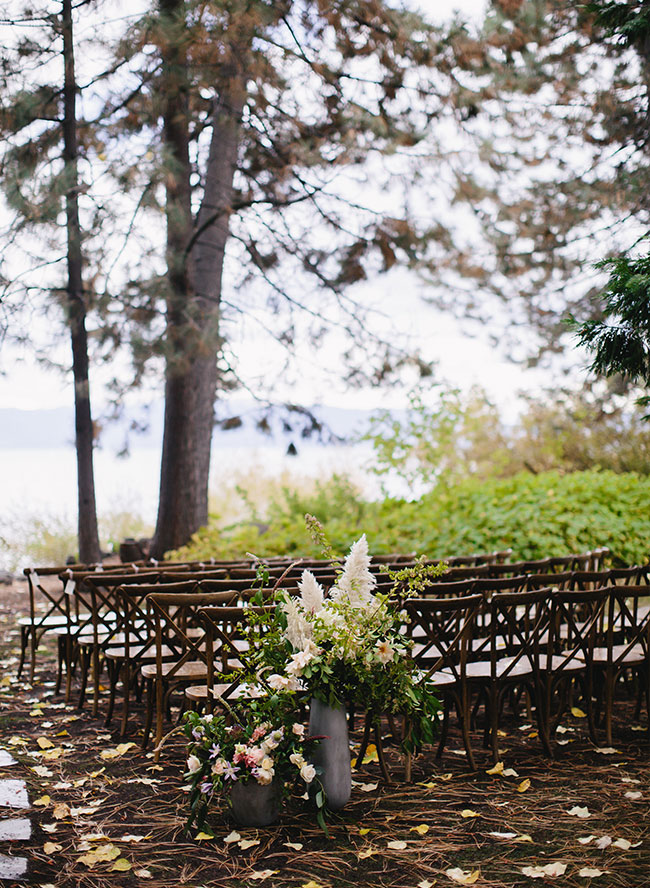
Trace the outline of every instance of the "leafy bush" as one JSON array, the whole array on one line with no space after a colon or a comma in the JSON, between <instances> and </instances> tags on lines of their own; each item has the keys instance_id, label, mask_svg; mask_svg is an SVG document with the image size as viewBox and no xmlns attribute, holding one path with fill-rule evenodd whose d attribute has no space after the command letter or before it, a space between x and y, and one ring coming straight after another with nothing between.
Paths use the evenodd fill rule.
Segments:
<instances>
[{"instance_id":1,"label":"leafy bush","mask_svg":"<svg viewBox=\"0 0 650 888\"><path fill-rule=\"evenodd\" d=\"M440 486L415 501L388 498L375 502L367 501L348 479L336 475L328 482L319 482L313 494L298 493L287 487L269 503L264 525L244 522L221 528L216 522L198 532L190 544L172 556L195 559L239 557L250 551L260 556L275 555L321 555L305 529L304 513L315 514L322 522L336 553L344 553L362 531L367 535L371 553L402 552L412 551L438 557L512 547L514 557L530 559L609 546L617 563L645 562L650 551L650 515L646 506L650 498L650 479L633 473L619 474L609 471L588 471L565 474L554 471L537 474L523 473L507 478L467 478L454 484Z\"/></svg>"}]
</instances>

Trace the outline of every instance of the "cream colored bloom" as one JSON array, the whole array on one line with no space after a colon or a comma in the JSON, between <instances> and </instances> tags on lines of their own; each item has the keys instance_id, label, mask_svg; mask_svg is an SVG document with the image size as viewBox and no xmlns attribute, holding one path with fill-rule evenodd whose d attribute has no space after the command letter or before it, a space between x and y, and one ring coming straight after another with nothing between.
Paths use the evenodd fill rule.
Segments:
<instances>
[{"instance_id":1,"label":"cream colored bloom","mask_svg":"<svg viewBox=\"0 0 650 888\"><path fill-rule=\"evenodd\" d=\"M382 641L378 641L375 646L376 658L383 664L390 662L395 658L395 651L388 641L384 640Z\"/></svg>"},{"instance_id":2,"label":"cream colored bloom","mask_svg":"<svg viewBox=\"0 0 650 888\"><path fill-rule=\"evenodd\" d=\"M292 727L292 733L296 735L300 739L304 738L305 730L305 726L299 723L295 723Z\"/></svg>"},{"instance_id":3,"label":"cream colored bloom","mask_svg":"<svg viewBox=\"0 0 650 888\"><path fill-rule=\"evenodd\" d=\"M306 783L311 783L316 775L315 767L310 763L305 762L300 769L300 775Z\"/></svg>"},{"instance_id":4,"label":"cream colored bloom","mask_svg":"<svg viewBox=\"0 0 650 888\"><path fill-rule=\"evenodd\" d=\"M298 679L293 676L285 676L278 674L273 674L268 677L267 682L270 687L274 690L278 690L297 691L302 689L302 686Z\"/></svg>"},{"instance_id":5,"label":"cream colored bloom","mask_svg":"<svg viewBox=\"0 0 650 888\"><path fill-rule=\"evenodd\" d=\"M202 765L200 759L194 755L190 755L187 760L187 768L190 773L196 773L201 769Z\"/></svg>"},{"instance_id":6,"label":"cream colored bloom","mask_svg":"<svg viewBox=\"0 0 650 888\"><path fill-rule=\"evenodd\" d=\"M305 762L304 757L299 753L292 753L289 758L291 763L295 765L297 768L301 768Z\"/></svg>"},{"instance_id":7,"label":"cream colored bloom","mask_svg":"<svg viewBox=\"0 0 650 888\"><path fill-rule=\"evenodd\" d=\"M267 785L271 783L275 772L273 769L267 770L257 769L255 773L255 777L258 784L263 785Z\"/></svg>"}]
</instances>

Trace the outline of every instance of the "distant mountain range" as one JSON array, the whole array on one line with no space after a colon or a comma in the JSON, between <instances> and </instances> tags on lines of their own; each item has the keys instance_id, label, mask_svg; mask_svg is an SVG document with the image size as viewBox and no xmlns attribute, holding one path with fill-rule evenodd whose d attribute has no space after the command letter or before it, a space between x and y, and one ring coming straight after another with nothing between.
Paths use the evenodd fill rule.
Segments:
<instances>
[{"instance_id":1,"label":"distant mountain range","mask_svg":"<svg viewBox=\"0 0 650 888\"><path fill-rule=\"evenodd\" d=\"M319 444L318 433L307 434L312 422L298 412L278 409L270 413L263 411L252 402L234 401L227 404L228 414L220 412L213 439L213 446L263 446ZM74 416L72 408L62 407L48 410L24 410L12 408L0 408L0 449L54 449L74 447ZM117 421L100 421L100 447L110 450L160 448L164 415L162 405L157 405L144 412L131 411ZM308 408L323 426L323 442L327 444L328 434L347 439L366 428L373 411L344 409L325 405Z\"/></svg>"}]
</instances>

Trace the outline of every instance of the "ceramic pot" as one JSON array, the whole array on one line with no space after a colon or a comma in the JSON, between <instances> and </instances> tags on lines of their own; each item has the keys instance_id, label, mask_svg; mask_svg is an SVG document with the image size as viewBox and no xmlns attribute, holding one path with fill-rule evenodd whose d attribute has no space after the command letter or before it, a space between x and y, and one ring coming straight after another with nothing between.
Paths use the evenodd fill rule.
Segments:
<instances>
[{"instance_id":1,"label":"ceramic pot","mask_svg":"<svg viewBox=\"0 0 650 888\"><path fill-rule=\"evenodd\" d=\"M346 714L342 707L331 707L314 698L311 702L310 712L309 735L322 738L311 756L312 763L319 769L319 776L325 792L328 810L339 811L349 801L351 793L351 773L349 740Z\"/></svg>"},{"instance_id":2,"label":"ceramic pot","mask_svg":"<svg viewBox=\"0 0 650 888\"><path fill-rule=\"evenodd\" d=\"M237 782L232 785L230 796L233 816L237 823L243 826L265 827L275 823L279 817L280 811L280 804L279 795L275 781L265 785L260 784L253 780L246 783Z\"/></svg>"}]
</instances>

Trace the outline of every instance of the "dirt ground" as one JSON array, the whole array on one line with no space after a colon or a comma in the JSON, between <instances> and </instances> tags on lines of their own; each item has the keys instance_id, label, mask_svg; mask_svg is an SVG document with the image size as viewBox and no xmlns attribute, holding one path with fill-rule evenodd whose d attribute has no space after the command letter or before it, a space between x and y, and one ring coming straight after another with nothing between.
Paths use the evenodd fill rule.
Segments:
<instances>
[{"instance_id":1,"label":"dirt ground","mask_svg":"<svg viewBox=\"0 0 650 888\"><path fill-rule=\"evenodd\" d=\"M71 886L156 886L160 888L212 886L294 888L350 888L356 886L423 888L469 884L491 888L554 883L565 888L594 885L598 888L643 888L650 885L650 785L647 722L634 723L632 702L621 702L616 711L614 748L595 748L588 739L584 717L567 716L554 761L544 757L537 737L524 712L505 720L503 764L517 775L487 774L493 765L476 732L477 773L468 773L458 734L453 732L441 761L432 750L415 761L413 784L402 784L402 763L394 752L388 753L396 783L385 785L375 761L353 774L355 784L350 804L330 821L330 839L316 825L313 810L300 798L292 799L277 826L261 830L237 828L241 840L224 842L235 828L226 807L214 810L209 822L214 838L199 839L184 832L187 795L183 779L185 752L181 737L168 742L158 766L140 747L141 706L133 715L128 748L121 747L117 719L110 725L54 695L55 657L51 641L40 654L35 684L15 679L19 641L16 618L27 606L26 587L21 583L0 589L0 746L13 754L18 764L3 769L1 777L26 781L31 805L32 838L26 842L0 842L2 854L29 858L28 879L9 884L64 888ZM24 814L0 807L0 822Z\"/></svg>"}]
</instances>

